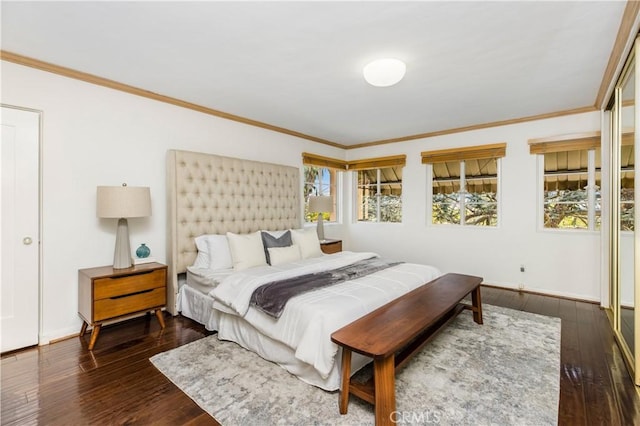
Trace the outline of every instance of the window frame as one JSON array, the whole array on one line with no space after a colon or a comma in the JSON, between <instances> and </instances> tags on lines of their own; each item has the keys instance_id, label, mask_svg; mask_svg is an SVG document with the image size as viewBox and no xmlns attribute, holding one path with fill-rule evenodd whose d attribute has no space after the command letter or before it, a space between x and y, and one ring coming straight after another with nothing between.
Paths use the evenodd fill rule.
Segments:
<instances>
[{"instance_id":1,"label":"window frame","mask_svg":"<svg viewBox=\"0 0 640 426\"><path fill-rule=\"evenodd\" d=\"M371 223L398 224L403 223L404 217L402 209L404 202L402 191L404 176L404 171L400 183L401 190L400 199L400 221L396 222L385 221L381 221L380 198L380 192L381 184L380 179L381 169L400 167L402 170L406 165L406 154L396 155L383 157L362 159L349 161L347 164L347 170L356 172L351 174L353 182L352 189L352 197L353 207L352 211L353 223ZM376 221L371 221L359 220L358 209L359 209L358 194L358 172L363 170L376 170L376 195L377 199L376 206Z\"/></svg>"},{"instance_id":2,"label":"window frame","mask_svg":"<svg viewBox=\"0 0 640 426\"><path fill-rule=\"evenodd\" d=\"M426 214L426 226L449 227L461 227L479 229L496 229L501 226L502 208L502 190L501 177L502 159L506 154L506 142L485 145L460 147L456 148L421 152L422 163L427 165L426 171L427 175ZM467 177L465 161L470 160L480 161L484 159L494 159L496 163L496 224L484 226L466 223L466 208L467 180L474 180L473 176ZM457 202L460 218L457 223L435 223L433 216L434 201L433 203L434 163L451 162L455 161L459 163L460 176L458 182L459 188L458 192L459 196Z\"/></svg>"},{"instance_id":3,"label":"window frame","mask_svg":"<svg viewBox=\"0 0 640 426\"><path fill-rule=\"evenodd\" d=\"M427 216L426 225L440 227L440 226L463 227L482 229L496 229L500 227L501 223L502 210L501 195L501 158L495 158L496 162L496 224L483 226L466 223L466 208L467 204L466 199L462 194L468 194L467 187L466 165L465 160L459 160L460 174L459 181L459 192L460 196L457 203L459 212L460 219L458 223L435 223L433 217L433 209L434 205L433 198L433 164L428 164L427 171L427 186L428 190L427 203Z\"/></svg>"},{"instance_id":4,"label":"window frame","mask_svg":"<svg viewBox=\"0 0 640 426\"><path fill-rule=\"evenodd\" d=\"M580 134L571 134L548 138L538 139L530 139L528 142L530 146L530 153L537 155L537 229L543 232L600 233L602 228L602 206L603 202L602 193L600 193L600 224L596 228L597 206L596 192L602 189L602 152L600 141L600 131ZM546 227L544 222L545 214L545 153L576 151L583 151L587 150L587 185L583 188L587 193L587 228L574 227L556 228ZM596 164L596 151L599 147L601 158L599 168ZM600 173L600 186L596 185L596 173Z\"/></svg>"},{"instance_id":5,"label":"window frame","mask_svg":"<svg viewBox=\"0 0 640 426\"><path fill-rule=\"evenodd\" d=\"M342 205L341 201L342 197L343 179L343 170L325 166L321 166L310 164L303 164L303 189L306 189L308 183L306 179L306 167L318 167L321 171L316 178L318 181L313 184L314 188L319 186L322 190L322 170L327 170L328 174L335 177L335 182L332 186L330 179L328 186L329 186L329 194L333 199L333 204L334 210L328 219L324 219L324 224L331 224L342 223ZM316 222L315 220L308 221L306 214L308 207L310 192L308 195L305 190L303 197L303 225L312 224ZM331 192L332 187L335 191L335 196ZM328 195L322 193L318 194L317 193L313 195Z\"/></svg>"},{"instance_id":6,"label":"window frame","mask_svg":"<svg viewBox=\"0 0 640 426\"><path fill-rule=\"evenodd\" d=\"M329 219L327 223L331 224L342 223L343 217L343 207L342 203L343 193L343 173L348 167L346 161L329 157L322 156L315 154L306 152L302 152L302 190L303 194L302 205L302 222L303 226L313 223L306 218L306 212L308 208L308 195L305 190L306 186L306 167L317 167L321 169L329 169L329 174L333 169L335 178L335 197L333 198L334 212L334 220ZM331 183L329 185L331 189Z\"/></svg>"},{"instance_id":7,"label":"window frame","mask_svg":"<svg viewBox=\"0 0 640 426\"><path fill-rule=\"evenodd\" d=\"M400 199L400 220L396 222L393 221L381 220L381 195L381 189L383 184L381 181L381 170L388 168L399 167L403 168L405 164L389 164L387 165L382 165L379 167L359 167L353 169L353 179L354 183L353 187L354 199L354 208L353 215L355 223L367 223L390 224L402 224L404 219L403 210L404 201L402 187L403 189L404 172L400 183L401 193L399 197ZM360 220L358 212L360 204L358 200L358 192L359 186L358 173L364 171L370 171L375 169L376 173L376 193L372 196L376 198L376 220Z\"/></svg>"},{"instance_id":8,"label":"window frame","mask_svg":"<svg viewBox=\"0 0 640 426\"><path fill-rule=\"evenodd\" d=\"M619 232L623 235L632 235L635 231L636 228L634 220L630 221L634 229L631 230L627 229L622 229L623 222L622 215L622 204L631 204L635 213L636 204L635 195L635 187L633 191L633 199L629 201L622 201L622 194L623 191L621 187L624 173L632 171L634 175L634 180L636 179L635 175L636 173L634 164L632 169L622 170L622 165L619 159L617 164L619 168L619 178L617 183L620 194L620 199L618 203L618 209L619 207L618 215L620 227ZM619 141L622 149L623 146L632 146L634 151L636 150L634 136L634 132L624 131L623 129L622 137ZM635 216L635 214L631 216Z\"/></svg>"}]
</instances>

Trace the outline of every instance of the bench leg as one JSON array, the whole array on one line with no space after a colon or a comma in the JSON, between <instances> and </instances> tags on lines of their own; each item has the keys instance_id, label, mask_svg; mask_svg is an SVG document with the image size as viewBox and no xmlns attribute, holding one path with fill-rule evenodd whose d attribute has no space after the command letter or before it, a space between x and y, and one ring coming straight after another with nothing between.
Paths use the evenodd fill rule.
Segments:
<instances>
[{"instance_id":1,"label":"bench leg","mask_svg":"<svg viewBox=\"0 0 640 426\"><path fill-rule=\"evenodd\" d=\"M350 378L351 356L351 350L343 347L342 350L342 359L341 363L342 371L342 376L341 389L339 395L339 410L340 414L347 414L349 398L350 388Z\"/></svg>"},{"instance_id":2,"label":"bench leg","mask_svg":"<svg viewBox=\"0 0 640 426\"><path fill-rule=\"evenodd\" d=\"M394 354L387 357L375 357L374 362L375 404L375 426L390 425L394 423L391 417L396 408L395 399L395 367Z\"/></svg>"},{"instance_id":3,"label":"bench leg","mask_svg":"<svg viewBox=\"0 0 640 426\"><path fill-rule=\"evenodd\" d=\"M481 297L480 286L479 285L476 289L471 292L472 299L472 305L473 317L474 321L478 324L483 324L482 305L481 301Z\"/></svg>"}]
</instances>

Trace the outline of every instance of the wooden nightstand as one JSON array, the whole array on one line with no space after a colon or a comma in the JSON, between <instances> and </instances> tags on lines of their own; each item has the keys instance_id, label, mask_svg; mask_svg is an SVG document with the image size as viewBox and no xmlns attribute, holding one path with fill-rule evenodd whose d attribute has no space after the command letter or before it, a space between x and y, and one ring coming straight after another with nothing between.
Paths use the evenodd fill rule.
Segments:
<instances>
[{"instance_id":1,"label":"wooden nightstand","mask_svg":"<svg viewBox=\"0 0 640 426\"><path fill-rule=\"evenodd\" d=\"M325 239L320 242L322 252L326 254L330 254L337 253L342 251L342 240L334 239Z\"/></svg>"},{"instance_id":2,"label":"wooden nightstand","mask_svg":"<svg viewBox=\"0 0 640 426\"><path fill-rule=\"evenodd\" d=\"M103 322L138 313L154 310L161 327L166 327L161 309L166 305L166 294L167 266L159 263L147 263L123 269L115 269L111 266L81 269L78 274L78 312L84 321L79 335L84 336L88 326L92 326L92 332L88 349L92 350L95 344Z\"/></svg>"}]
</instances>

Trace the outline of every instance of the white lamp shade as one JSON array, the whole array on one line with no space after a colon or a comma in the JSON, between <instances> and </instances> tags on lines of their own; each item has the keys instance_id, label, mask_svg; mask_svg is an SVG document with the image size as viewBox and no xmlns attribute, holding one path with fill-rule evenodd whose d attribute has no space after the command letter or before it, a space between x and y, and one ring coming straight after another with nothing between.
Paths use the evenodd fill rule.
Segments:
<instances>
[{"instance_id":1,"label":"white lamp shade","mask_svg":"<svg viewBox=\"0 0 640 426\"><path fill-rule=\"evenodd\" d=\"M377 87L386 87L391 86L399 82L404 76L406 71L406 67L405 63L397 59L389 58L383 58L371 62L363 68L363 74L366 81L370 84Z\"/></svg>"},{"instance_id":2,"label":"white lamp shade","mask_svg":"<svg viewBox=\"0 0 640 426\"><path fill-rule=\"evenodd\" d=\"M151 206L150 191L148 187L114 186L97 186L97 217L102 218L130 218L151 216Z\"/></svg>"},{"instance_id":3,"label":"white lamp shade","mask_svg":"<svg viewBox=\"0 0 640 426\"><path fill-rule=\"evenodd\" d=\"M331 196L309 196L309 212L319 213L332 212L333 210L333 200Z\"/></svg>"}]
</instances>

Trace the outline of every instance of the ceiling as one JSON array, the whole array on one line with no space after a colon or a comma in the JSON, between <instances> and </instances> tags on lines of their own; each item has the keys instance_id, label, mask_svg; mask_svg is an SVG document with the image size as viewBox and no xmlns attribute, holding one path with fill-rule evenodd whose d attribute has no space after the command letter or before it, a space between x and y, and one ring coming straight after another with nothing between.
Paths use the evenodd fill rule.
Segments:
<instances>
[{"instance_id":1,"label":"ceiling","mask_svg":"<svg viewBox=\"0 0 640 426\"><path fill-rule=\"evenodd\" d=\"M1 2L1 46L4 51L77 70L233 115L297 132L337 144L348 146L593 106L610 56L625 7L624 1L510 2L61 2ZM382 57L394 57L407 62L406 77L397 85L383 89L367 85L360 70L368 61Z\"/></svg>"}]
</instances>

